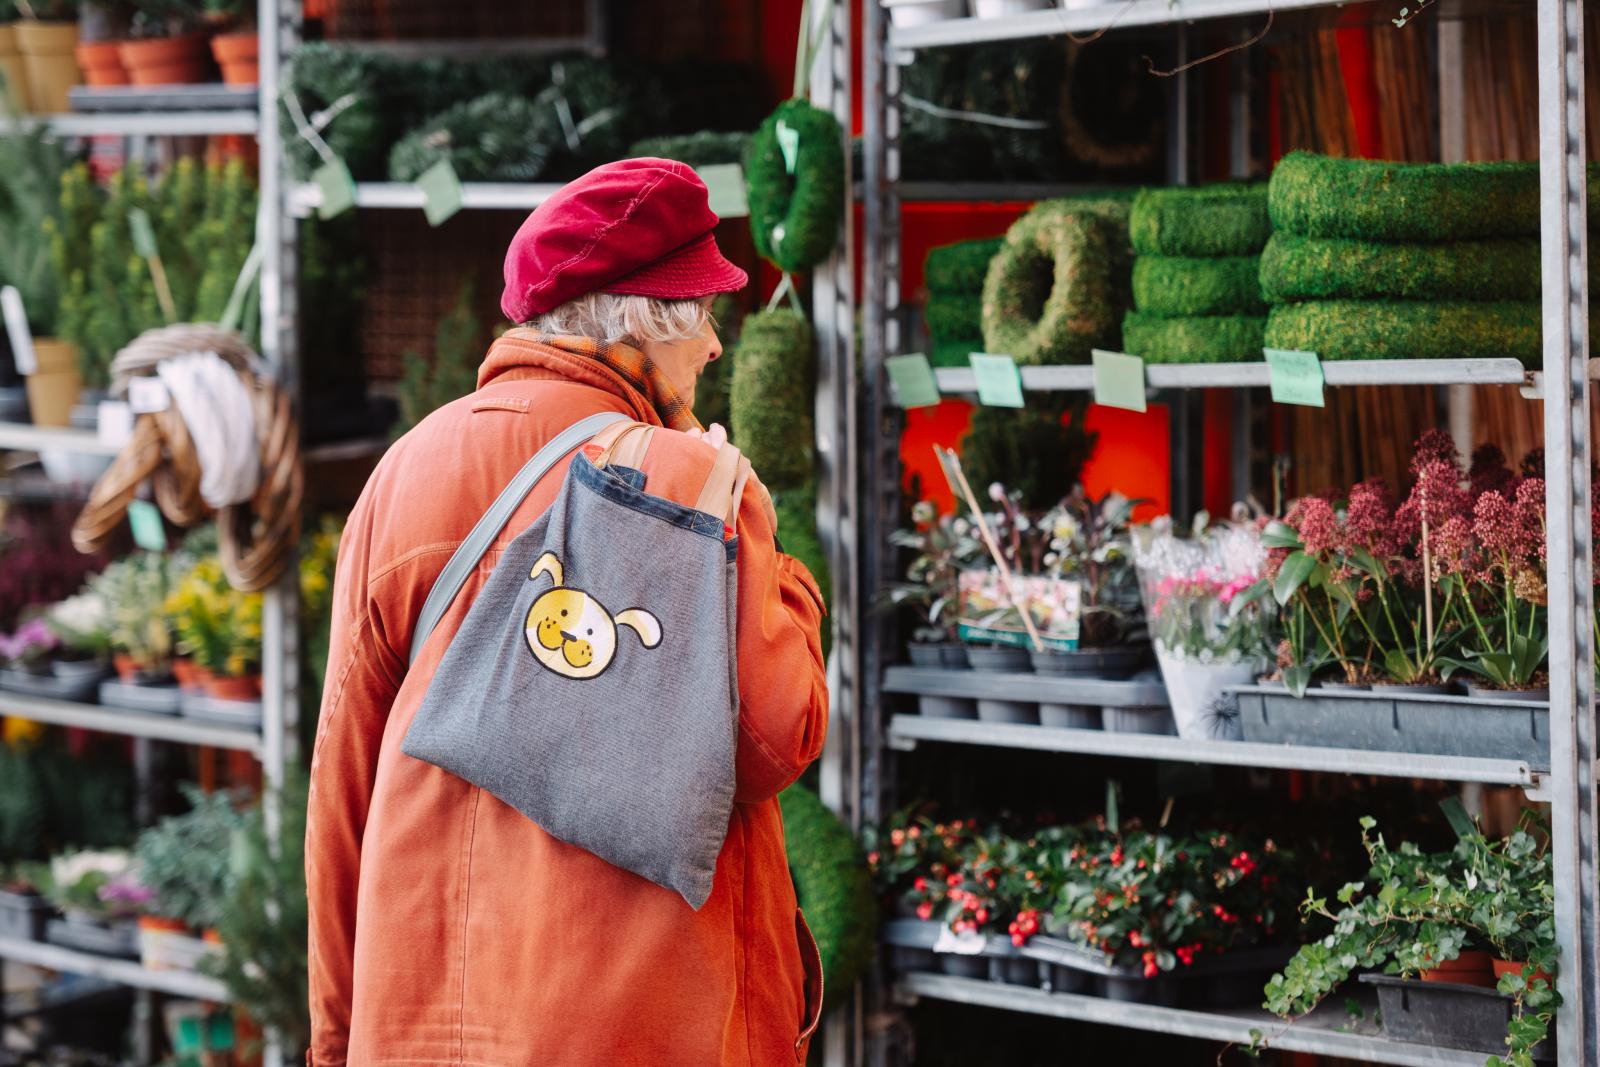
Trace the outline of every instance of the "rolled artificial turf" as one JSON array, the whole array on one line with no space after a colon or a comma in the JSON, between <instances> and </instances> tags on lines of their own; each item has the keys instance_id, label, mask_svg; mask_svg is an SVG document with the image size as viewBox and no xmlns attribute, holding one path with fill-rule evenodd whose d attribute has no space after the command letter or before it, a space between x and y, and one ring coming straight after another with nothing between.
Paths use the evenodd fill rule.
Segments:
<instances>
[{"instance_id":1,"label":"rolled artificial turf","mask_svg":"<svg viewBox=\"0 0 1600 1067\"><path fill-rule=\"evenodd\" d=\"M1269 208L1274 228L1305 236L1391 242L1435 242L1500 237L1537 237L1540 231L1539 165L1516 162L1417 164L1333 158L1298 151L1282 158L1270 179ZM1600 171L1591 165L1588 174L1589 196L1600 194Z\"/></svg>"},{"instance_id":2,"label":"rolled artificial turf","mask_svg":"<svg viewBox=\"0 0 1600 1067\"><path fill-rule=\"evenodd\" d=\"M1000 251L992 258L983 289L982 316L984 351L1010 355L1020 364L1069 364L1089 362L1091 349L1114 343L1119 316L1128 304L1128 254L1125 204L1115 201L1062 200L1041 202L1013 224Z\"/></svg>"},{"instance_id":3,"label":"rolled artificial turf","mask_svg":"<svg viewBox=\"0 0 1600 1067\"><path fill-rule=\"evenodd\" d=\"M1267 347L1314 351L1324 360L1376 360L1514 357L1531 366L1539 360L1541 351L1541 308L1537 302L1316 301L1275 306L1269 314L1264 342Z\"/></svg>"},{"instance_id":4,"label":"rolled artificial turf","mask_svg":"<svg viewBox=\"0 0 1600 1067\"><path fill-rule=\"evenodd\" d=\"M1259 316L1206 316L1166 317L1130 311L1123 320L1123 350L1153 363L1214 363L1260 361L1262 357L1264 318Z\"/></svg>"},{"instance_id":5,"label":"rolled artificial turf","mask_svg":"<svg viewBox=\"0 0 1600 1067\"><path fill-rule=\"evenodd\" d=\"M975 292L968 294L932 294L927 302L924 313L928 330L935 344L948 340L981 336L981 296Z\"/></svg>"},{"instance_id":6,"label":"rolled artificial turf","mask_svg":"<svg viewBox=\"0 0 1600 1067\"><path fill-rule=\"evenodd\" d=\"M1132 273L1133 306L1141 313L1171 317L1264 314L1265 308L1259 278L1259 257L1252 255L1208 258L1143 255L1135 257Z\"/></svg>"},{"instance_id":7,"label":"rolled artificial turf","mask_svg":"<svg viewBox=\"0 0 1600 1067\"><path fill-rule=\"evenodd\" d=\"M981 292L991 259L1005 242L1003 237L987 239L959 242L930 249L924 262L924 284L932 294L976 294Z\"/></svg>"},{"instance_id":8,"label":"rolled artificial turf","mask_svg":"<svg viewBox=\"0 0 1600 1067\"><path fill-rule=\"evenodd\" d=\"M1271 227L1267 212L1266 183L1228 183L1201 187L1150 188L1142 190L1133 201L1129 218L1129 233L1134 251L1140 255L1207 257L1248 255L1258 252L1270 237Z\"/></svg>"},{"instance_id":9,"label":"rolled artificial turf","mask_svg":"<svg viewBox=\"0 0 1600 1067\"><path fill-rule=\"evenodd\" d=\"M1535 238L1500 238L1427 244L1371 242L1332 238L1310 238L1279 232L1274 235L1261 256L1260 281L1262 290L1272 303L1314 300L1422 300L1537 301L1540 296L1540 246Z\"/></svg>"},{"instance_id":10,"label":"rolled artificial turf","mask_svg":"<svg viewBox=\"0 0 1600 1067\"><path fill-rule=\"evenodd\" d=\"M814 417L815 361L810 324L805 317L786 307L752 313L744 319L733 358L730 389L731 435L766 486L774 492L812 485L814 477Z\"/></svg>"}]
</instances>

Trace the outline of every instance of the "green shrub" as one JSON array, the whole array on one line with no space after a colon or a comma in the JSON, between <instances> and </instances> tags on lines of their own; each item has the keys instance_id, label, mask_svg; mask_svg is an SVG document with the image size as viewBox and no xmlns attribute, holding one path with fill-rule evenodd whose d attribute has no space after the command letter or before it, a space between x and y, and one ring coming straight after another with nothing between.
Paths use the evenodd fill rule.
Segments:
<instances>
[{"instance_id":1,"label":"green shrub","mask_svg":"<svg viewBox=\"0 0 1600 1067\"><path fill-rule=\"evenodd\" d=\"M636 142L627 149L630 157L654 157L675 160L695 167L742 162L750 140L750 134L743 132L703 131L691 134L651 137Z\"/></svg>"},{"instance_id":2,"label":"green shrub","mask_svg":"<svg viewBox=\"0 0 1600 1067\"><path fill-rule=\"evenodd\" d=\"M1275 234L1261 256L1260 281L1267 298L1274 303L1314 300L1539 300L1541 289L1539 241L1529 238L1503 238L1429 244L1368 242L1344 239L1308 238L1281 232Z\"/></svg>"},{"instance_id":3,"label":"green shrub","mask_svg":"<svg viewBox=\"0 0 1600 1067\"><path fill-rule=\"evenodd\" d=\"M1153 363L1205 363L1262 361L1263 332L1266 320L1257 316L1214 316L1166 317L1131 311L1123 321L1123 350Z\"/></svg>"},{"instance_id":4,"label":"green shrub","mask_svg":"<svg viewBox=\"0 0 1600 1067\"><path fill-rule=\"evenodd\" d=\"M821 956L825 999L834 1004L846 1003L848 992L860 978L872 956L877 936L876 903L870 876L860 850L848 827L824 805L815 792L797 783L779 794L791 875L798 899Z\"/></svg>"},{"instance_id":5,"label":"green shrub","mask_svg":"<svg viewBox=\"0 0 1600 1067\"><path fill-rule=\"evenodd\" d=\"M1391 242L1430 242L1497 237L1538 237L1540 206L1538 164L1517 162L1405 163L1333 158L1297 151L1282 158L1271 176L1269 200L1271 217L1276 229L1305 236ZM1600 194L1600 171L1591 165L1588 180L1591 200Z\"/></svg>"},{"instance_id":6,"label":"green shrub","mask_svg":"<svg viewBox=\"0 0 1600 1067\"><path fill-rule=\"evenodd\" d=\"M1260 260L1258 256L1200 257L1177 257L1143 255L1135 257L1132 273L1133 306L1143 314L1173 316L1199 316L1260 314L1266 311L1259 279Z\"/></svg>"},{"instance_id":7,"label":"green shrub","mask_svg":"<svg viewBox=\"0 0 1600 1067\"><path fill-rule=\"evenodd\" d=\"M835 246L843 216L845 179L842 130L836 118L829 112L797 98L781 103L753 135L744 158L752 234L757 252L787 272L802 273L825 259ZM776 130L779 122L799 135L793 174L787 169Z\"/></svg>"},{"instance_id":8,"label":"green shrub","mask_svg":"<svg viewBox=\"0 0 1600 1067\"><path fill-rule=\"evenodd\" d=\"M1267 189L1265 183L1225 183L1193 188L1153 188L1142 190L1133 202L1129 218L1129 232L1134 251L1140 255L1156 255L1202 257L1248 255L1260 251L1272 231L1267 212Z\"/></svg>"},{"instance_id":9,"label":"green shrub","mask_svg":"<svg viewBox=\"0 0 1600 1067\"><path fill-rule=\"evenodd\" d=\"M981 292L991 259L1005 242L1003 237L958 242L929 249L924 266L924 283L930 292L936 294L976 294Z\"/></svg>"},{"instance_id":10,"label":"green shrub","mask_svg":"<svg viewBox=\"0 0 1600 1067\"><path fill-rule=\"evenodd\" d=\"M751 462L757 474L773 493L811 485L813 477L815 360L810 323L801 315L786 307L754 313L745 318L737 349L734 353L730 394L732 438Z\"/></svg>"},{"instance_id":11,"label":"green shrub","mask_svg":"<svg viewBox=\"0 0 1600 1067\"><path fill-rule=\"evenodd\" d=\"M1083 429L1083 419L1088 397L1060 392L1029 395L1027 406L1021 409L981 406L976 409L960 446L964 470L981 503L986 503L986 489L995 482L1020 492L1024 511L1047 511L1072 491L1097 439Z\"/></svg>"},{"instance_id":12,"label":"green shrub","mask_svg":"<svg viewBox=\"0 0 1600 1067\"><path fill-rule=\"evenodd\" d=\"M1264 343L1269 347L1315 351L1323 360L1512 357L1536 367L1541 356L1541 311L1538 303L1326 301L1274 306L1267 321Z\"/></svg>"},{"instance_id":13,"label":"green shrub","mask_svg":"<svg viewBox=\"0 0 1600 1067\"><path fill-rule=\"evenodd\" d=\"M196 929L214 928L222 919L231 879L232 844L235 835L244 828L247 818L235 809L231 798L222 792L208 794L193 785L185 785L183 791L192 808L186 813L164 819L140 834L136 848L142 884L153 892L153 909L163 917L179 920Z\"/></svg>"},{"instance_id":14,"label":"green shrub","mask_svg":"<svg viewBox=\"0 0 1600 1067\"><path fill-rule=\"evenodd\" d=\"M1007 233L1003 247L991 260L983 291L982 316L985 351L1010 355L1020 364L1067 364L1088 362L1094 347L1114 347L1118 320L1128 301L1129 271L1125 204L1112 200L1061 200L1041 202L1015 223Z\"/></svg>"},{"instance_id":15,"label":"green shrub","mask_svg":"<svg viewBox=\"0 0 1600 1067\"><path fill-rule=\"evenodd\" d=\"M981 296L976 293L964 294L932 294L928 300L924 312L927 328L935 344L951 339L976 337L982 335L981 310Z\"/></svg>"}]
</instances>

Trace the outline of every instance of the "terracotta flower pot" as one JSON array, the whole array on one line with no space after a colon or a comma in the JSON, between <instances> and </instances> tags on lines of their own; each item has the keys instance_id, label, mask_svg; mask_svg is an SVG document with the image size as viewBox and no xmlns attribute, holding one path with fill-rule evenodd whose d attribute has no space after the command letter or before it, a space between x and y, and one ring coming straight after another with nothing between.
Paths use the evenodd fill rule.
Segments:
<instances>
[{"instance_id":1,"label":"terracotta flower pot","mask_svg":"<svg viewBox=\"0 0 1600 1067\"><path fill-rule=\"evenodd\" d=\"M258 80L258 60L259 38L253 30L219 35L211 39L212 52L222 72L223 82L232 85L255 85Z\"/></svg>"},{"instance_id":2,"label":"terracotta flower pot","mask_svg":"<svg viewBox=\"0 0 1600 1067\"><path fill-rule=\"evenodd\" d=\"M18 48L14 23L0 24L0 78L3 82L3 91L6 98L5 102L13 112L26 112L31 110L24 60Z\"/></svg>"},{"instance_id":3,"label":"terracotta flower pot","mask_svg":"<svg viewBox=\"0 0 1600 1067\"><path fill-rule=\"evenodd\" d=\"M21 20L15 27L18 49L22 55L27 79L30 110L39 113L63 113L70 110L68 95L71 87L80 83L80 72L73 54L79 36L76 22L42 22L34 20Z\"/></svg>"},{"instance_id":4,"label":"terracotta flower pot","mask_svg":"<svg viewBox=\"0 0 1600 1067\"><path fill-rule=\"evenodd\" d=\"M75 49L76 61L83 73L85 83L91 87L121 86L129 84L129 77L120 57L120 42L110 41L80 42Z\"/></svg>"},{"instance_id":5,"label":"terracotta flower pot","mask_svg":"<svg viewBox=\"0 0 1600 1067\"><path fill-rule=\"evenodd\" d=\"M210 674L204 683L207 696L220 700L255 701L260 695L260 676L227 677Z\"/></svg>"},{"instance_id":6,"label":"terracotta flower pot","mask_svg":"<svg viewBox=\"0 0 1600 1067\"><path fill-rule=\"evenodd\" d=\"M1509 973L1523 973L1525 979L1530 982L1536 979L1544 980L1554 986L1554 979L1549 973L1541 968L1535 970L1529 975L1525 970L1527 964L1496 958L1492 960L1492 973L1497 985L1500 978Z\"/></svg>"},{"instance_id":7,"label":"terracotta flower pot","mask_svg":"<svg viewBox=\"0 0 1600 1067\"><path fill-rule=\"evenodd\" d=\"M203 688L205 679L209 672L200 667L191 659L187 657L178 657L173 662L173 675L180 688L187 691L195 691Z\"/></svg>"},{"instance_id":8,"label":"terracotta flower pot","mask_svg":"<svg viewBox=\"0 0 1600 1067\"><path fill-rule=\"evenodd\" d=\"M185 933L188 928L184 921L153 915L141 915L138 919L138 926L142 931L157 932Z\"/></svg>"},{"instance_id":9,"label":"terracotta flower pot","mask_svg":"<svg viewBox=\"0 0 1600 1067\"><path fill-rule=\"evenodd\" d=\"M144 86L199 83L206 77L206 48L204 38L198 34L186 34L176 37L132 40L119 43L120 56L133 85Z\"/></svg>"},{"instance_id":10,"label":"terracotta flower pot","mask_svg":"<svg viewBox=\"0 0 1600 1067\"><path fill-rule=\"evenodd\" d=\"M1422 971L1420 977L1423 982L1441 982L1491 988L1496 984L1492 966L1493 958L1489 952L1481 950L1466 950L1461 952L1457 959L1444 962L1439 967Z\"/></svg>"},{"instance_id":11,"label":"terracotta flower pot","mask_svg":"<svg viewBox=\"0 0 1600 1067\"><path fill-rule=\"evenodd\" d=\"M26 388L33 425L48 427L65 427L70 425L72 409L77 404L82 388L77 363L77 350L70 342L44 337L33 339L36 369L26 380Z\"/></svg>"}]
</instances>

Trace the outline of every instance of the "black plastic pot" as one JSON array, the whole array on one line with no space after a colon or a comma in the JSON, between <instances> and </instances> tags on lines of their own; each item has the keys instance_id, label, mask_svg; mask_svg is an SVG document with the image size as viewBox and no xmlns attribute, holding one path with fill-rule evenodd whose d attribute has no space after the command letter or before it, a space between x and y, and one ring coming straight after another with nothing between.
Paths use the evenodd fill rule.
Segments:
<instances>
[{"instance_id":1,"label":"black plastic pot","mask_svg":"<svg viewBox=\"0 0 1600 1067\"><path fill-rule=\"evenodd\" d=\"M1468 696L1474 699L1492 700L1499 702L1549 702L1549 688L1529 689L1503 689L1486 687L1469 682L1467 686Z\"/></svg>"},{"instance_id":2,"label":"black plastic pot","mask_svg":"<svg viewBox=\"0 0 1600 1067\"><path fill-rule=\"evenodd\" d=\"M991 646L970 645L966 647L967 660L973 670L1016 673L1023 672L1030 672L1032 668L1028 650L1019 647L1003 645Z\"/></svg>"},{"instance_id":3,"label":"black plastic pot","mask_svg":"<svg viewBox=\"0 0 1600 1067\"><path fill-rule=\"evenodd\" d=\"M962 955L945 952L936 953L940 972L950 976L983 980L989 979L989 958L984 955Z\"/></svg>"},{"instance_id":4,"label":"black plastic pot","mask_svg":"<svg viewBox=\"0 0 1600 1067\"><path fill-rule=\"evenodd\" d=\"M1107 706L1102 709L1102 728L1107 731L1172 736L1177 736L1176 723L1169 707L1115 707Z\"/></svg>"},{"instance_id":5,"label":"black plastic pot","mask_svg":"<svg viewBox=\"0 0 1600 1067\"><path fill-rule=\"evenodd\" d=\"M978 718L977 702L968 698L919 695L917 699L918 711L922 716L932 718L972 720Z\"/></svg>"},{"instance_id":6,"label":"black plastic pot","mask_svg":"<svg viewBox=\"0 0 1600 1067\"><path fill-rule=\"evenodd\" d=\"M1039 709L1039 721L1045 727L1100 730L1102 726L1102 713L1099 707L1087 705L1059 704L1040 704Z\"/></svg>"},{"instance_id":7,"label":"black plastic pot","mask_svg":"<svg viewBox=\"0 0 1600 1067\"><path fill-rule=\"evenodd\" d=\"M1178 1000L1178 988L1176 980L1164 977L1147 978L1106 975L1099 979L1102 994L1107 1000L1175 1007Z\"/></svg>"},{"instance_id":8,"label":"black plastic pot","mask_svg":"<svg viewBox=\"0 0 1600 1067\"><path fill-rule=\"evenodd\" d=\"M1040 724L1039 705L1022 701L990 699L980 699L976 701L978 718L984 722L1035 725Z\"/></svg>"},{"instance_id":9,"label":"black plastic pot","mask_svg":"<svg viewBox=\"0 0 1600 1067\"><path fill-rule=\"evenodd\" d=\"M44 899L36 894L0 891L0 937L38 941L44 938L45 925L52 909Z\"/></svg>"},{"instance_id":10,"label":"black plastic pot","mask_svg":"<svg viewBox=\"0 0 1600 1067\"><path fill-rule=\"evenodd\" d=\"M943 665L942 651L944 645L938 644L914 643L908 646L908 658L913 666L938 667Z\"/></svg>"},{"instance_id":11,"label":"black plastic pot","mask_svg":"<svg viewBox=\"0 0 1600 1067\"><path fill-rule=\"evenodd\" d=\"M1064 651L1051 650L1029 651L1034 672L1044 675L1121 679L1137 670L1148 654L1148 646L1132 646Z\"/></svg>"},{"instance_id":12,"label":"black plastic pot","mask_svg":"<svg viewBox=\"0 0 1600 1067\"><path fill-rule=\"evenodd\" d=\"M1507 1027L1514 1010L1512 999L1495 991L1473 986L1405 979L1384 975L1362 974L1360 981L1376 988L1385 1032L1396 1040L1487 1053L1504 1053ZM1533 1050L1536 1059L1553 1058L1553 1051L1547 1040Z\"/></svg>"},{"instance_id":13,"label":"black plastic pot","mask_svg":"<svg viewBox=\"0 0 1600 1067\"><path fill-rule=\"evenodd\" d=\"M1005 984L1037 988L1041 986L1043 965L1038 961L1020 956L1006 958L995 958L991 960L990 976L992 980Z\"/></svg>"}]
</instances>

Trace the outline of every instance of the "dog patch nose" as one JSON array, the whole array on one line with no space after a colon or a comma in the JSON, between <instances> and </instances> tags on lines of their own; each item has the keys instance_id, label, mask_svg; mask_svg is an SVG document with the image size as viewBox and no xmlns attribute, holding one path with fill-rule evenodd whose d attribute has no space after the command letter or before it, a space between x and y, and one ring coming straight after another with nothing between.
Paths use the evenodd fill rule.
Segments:
<instances>
[{"instance_id":1,"label":"dog patch nose","mask_svg":"<svg viewBox=\"0 0 1600 1067\"><path fill-rule=\"evenodd\" d=\"M575 641L576 637L564 630L561 631L561 638L567 641Z\"/></svg>"}]
</instances>

